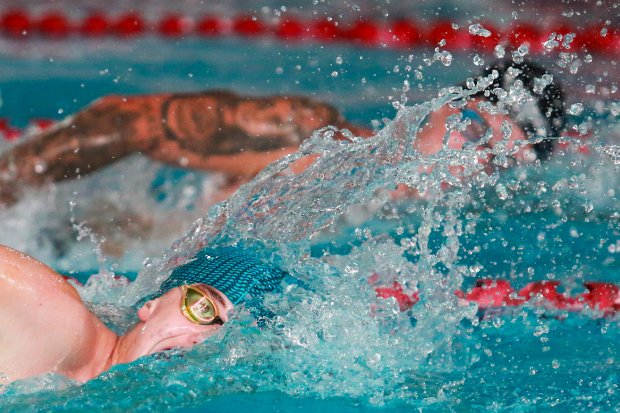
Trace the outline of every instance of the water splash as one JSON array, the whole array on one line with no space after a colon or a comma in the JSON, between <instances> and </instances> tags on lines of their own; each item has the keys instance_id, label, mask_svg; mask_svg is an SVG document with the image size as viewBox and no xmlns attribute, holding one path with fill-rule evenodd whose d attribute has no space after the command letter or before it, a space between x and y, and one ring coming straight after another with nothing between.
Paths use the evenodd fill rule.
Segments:
<instances>
[{"instance_id":1,"label":"water splash","mask_svg":"<svg viewBox=\"0 0 620 413\"><path fill-rule=\"evenodd\" d=\"M414 150L415 137L428 114L482 88L486 81L477 84L469 82L473 90L446 88L438 98L422 105L402 107L392 121L373 138L365 140L349 135L342 141L333 140L334 128L321 129L295 153L271 165L229 200L213 208L160 258L149 261L136 283L123 290L120 299L127 307L138 297L157 288L170 270L208 243L233 239L246 240L258 239L280 251L276 260L301 282L285 285L285 294L267 296L266 306L277 315L259 329L246 309L240 309L222 333L190 351L149 357L129 365L119 366L79 388L58 386L55 394L37 393L39 398L70 403L75 398L84 409L112 393L126 395L140 383L141 407L151 407L174 402L175 406L189 405L212 395L274 391L295 395L323 397L344 396L380 404L396 400L445 400L471 376L457 374L503 351L489 344L485 333L503 328L504 321L478 321L475 307L461 307L452 293L477 275L500 274L532 278L545 270L531 260L545 261L546 256L529 256L522 251L534 244L553 261L561 257L568 262L565 268L556 265L554 277L586 271L581 260L571 261L569 245L562 245L561 230L574 226L567 237L580 237L579 220L609 220L612 232L617 201L608 191L618 187L617 166L612 165L614 147L606 144L591 145L594 156L586 159L570 152L547 163L516 167L508 171L485 171L476 160L480 153L473 145L458 151L445 147L433 155L424 156ZM377 299L368 279L375 274L380 283L398 282L410 291L418 291L423 300L409 312L401 313L396 302ZM505 227L526 237L518 221L527 215L543 219L545 225L535 226L535 244L503 233ZM427 194L426 199L413 202L394 203L389 194L401 183ZM554 323L533 318L522 323L528 336L546 340ZM500 165L513 154L504 144L490 150ZM507 103L524 98L518 88L501 95ZM315 161L302 172L294 172L294 164L313 156ZM106 316L112 324L123 325L118 313ZM456 118L445 127L457 130L463 126ZM562 144L579 145L580 141L563 137ZM487 329L481 337L472 333L475 328ZM103 315L109 308L101 305L94 310ZM463 170L458 177L452 174L454 166ZM484 253L499 258L482 260ZM91 402L78 395L88 393ZM504 127L504 138L512 132Z\"/></svg>"}]
</instances>

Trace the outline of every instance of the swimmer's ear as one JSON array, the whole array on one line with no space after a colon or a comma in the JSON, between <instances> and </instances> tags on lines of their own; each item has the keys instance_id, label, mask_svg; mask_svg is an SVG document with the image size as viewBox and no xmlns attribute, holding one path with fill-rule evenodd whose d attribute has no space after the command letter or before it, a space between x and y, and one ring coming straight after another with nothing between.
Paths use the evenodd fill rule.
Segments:
<instances>
[{"instance_id":1,"label":"swimmer's ear","mask_svg":"<svg viewBox=\"0 0 620 413\"><path fill-rule=\"evenodd\" d=\"M159 298L155 298L157 299L150 300L145 303L138 311L137 314L140 320L144 322L148 320L155 309L156 308L159 301Z\"/></svg>"}]
</instances>

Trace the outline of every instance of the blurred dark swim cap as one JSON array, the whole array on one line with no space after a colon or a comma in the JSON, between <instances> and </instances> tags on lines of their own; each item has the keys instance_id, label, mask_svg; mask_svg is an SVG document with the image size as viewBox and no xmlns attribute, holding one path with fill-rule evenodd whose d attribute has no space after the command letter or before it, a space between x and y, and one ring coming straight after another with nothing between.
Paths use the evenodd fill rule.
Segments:
<instances>
[{"instance_id":1,"label":"blurred dark swim cap","mask_svg":"<svg viewBox=\"0 0 620 413\"><path fill-rule=\"evenodd\" d=\"M528 61L518 63L508 60L501 60L490 65L481 75L488 78L496 70L498 75L489 86L473 96L483 96L490 101L496 103L500 100L494 91L499 88L506 92L515 87L517 81L522 82L523 88L531 94L531 99L512 104L509 109L515 121L531 139L537 137L544 139L533 145L539 159L544 160L548 158L553 151L555 140L547 138L559 136L563 130L566 122L565 99L565 93L558 80L545 68L535 63Z\"/></svg>"}]
</instances>

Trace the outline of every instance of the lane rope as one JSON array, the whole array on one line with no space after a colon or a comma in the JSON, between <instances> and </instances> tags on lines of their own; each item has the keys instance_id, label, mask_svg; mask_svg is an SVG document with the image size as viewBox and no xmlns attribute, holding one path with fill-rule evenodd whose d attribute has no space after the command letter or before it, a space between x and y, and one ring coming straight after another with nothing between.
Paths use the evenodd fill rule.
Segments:
<instances>
[{"instance_id":1,"label":"lane rope","mask_svg":"<svg viewBox=\"0 0 620 413\"><path fill-rule=\"evenodd\" d=\"M583 292L571 295L567 292L559 292L557 287L561 287L560 281L554 280L537 281L531 282L519 290L515 290L507 280L501 279L478 279L472 287L465 291L457 290L455 293L461 305L477 304L479 310L502 309L518 308L527 305L533 307L541 307L550 310L578 313L586 313L593 318L613 318L620 312L620 287L611 282L584 281L582 285ZM377 297L384 299L395 299L401 312L406 312L416 305L420 300L419 291L407 291L397 281L388 286L379 284L379 274L373 274L368 280L369 285L374 289ZM64 278L78 285L84 285L74 275L62 274ZM126 284L132 282L125 276L120 274L115 276L118 282ZM573 288L580 288L575 285Z\"/></svg>"},{"instance_id":2,"label":"lane rope","mask_svg":"<svg viewBox=\"0 0 620 413\"><path fill-rule=\"evenodd\" d=\"M173 39L193 37L214 38L233 36L249 38L273 38L290 43L307 41L318 43L345 42L370 47L405 49L415 47L435 48L445 39L447 50L492 52L498 44L515 49L524 44L528 44L530 53L563 52L585 51L589 53L620 54L620 28L606 24L595 24L573 27L566 21L549 22L546 26L527 23L517 23L501 28L490 22L482 22L471 25L458 25L442 18L425 24L409 19L378 21L363 19L337 21L330 18L309 19L288 15L270 19L260 19L248 14L225 17L210 15L194 17L171 12L150 20L136 10L119 14L108 14L98 11L79 17L69 16L55 9L32 15L27 9L8 9L0 14L0 32L10 39L62 39L77 37L95 38L109 36L125 39L146 35L157 35Z\"/></svg>"},{"instance_id":3,"label":"lane rope","mask_svg":"<svg viewBox=\"0 0 620 413\"><path fill-rule=\"evenodd\" d=\"M534 306L541 306L548 309L572 312L582 312L590 309L592 317L611 317L620 311L620 288L613 283L588 281L583 282L584 292L574 295L557 291L561 284L559 281L552 280L531 282L519 290L515 290L506 279L481 279L476 281L475 285L466 291L457 290L455 294L462 304L475 303L482 310L497 308L519 307L528 304ZM405 291L400 283L395 282L388 286L375 286L376 295L380 298L394 298L398 303L401 311L406 311L413 307L420 299L419 292L415 291ZM372 276L369 281L371 285L375 284L378 276Z\"/></svg>"}]
</instances>

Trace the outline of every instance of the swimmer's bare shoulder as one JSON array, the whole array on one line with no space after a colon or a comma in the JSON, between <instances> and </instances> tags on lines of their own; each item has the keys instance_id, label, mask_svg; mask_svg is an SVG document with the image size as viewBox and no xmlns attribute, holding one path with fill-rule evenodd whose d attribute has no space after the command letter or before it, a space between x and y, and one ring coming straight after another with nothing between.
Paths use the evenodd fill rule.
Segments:
<instances>
[{"instance_id":1,"label":"swimmer's bare shoulder","mask_svg":"<svg viewBox=\"0 0 620 413\"><path fill-rule=\"evenodd\" d=\"M83 304L76 290L62 277L50 268L31 257L4 246L0 246L0 349L0 382L36 375L48 371L69 372L75 369L72 362L76 355L87 351L83 332L97 328L96 319Z\"/></svg>"}]
</instances>

